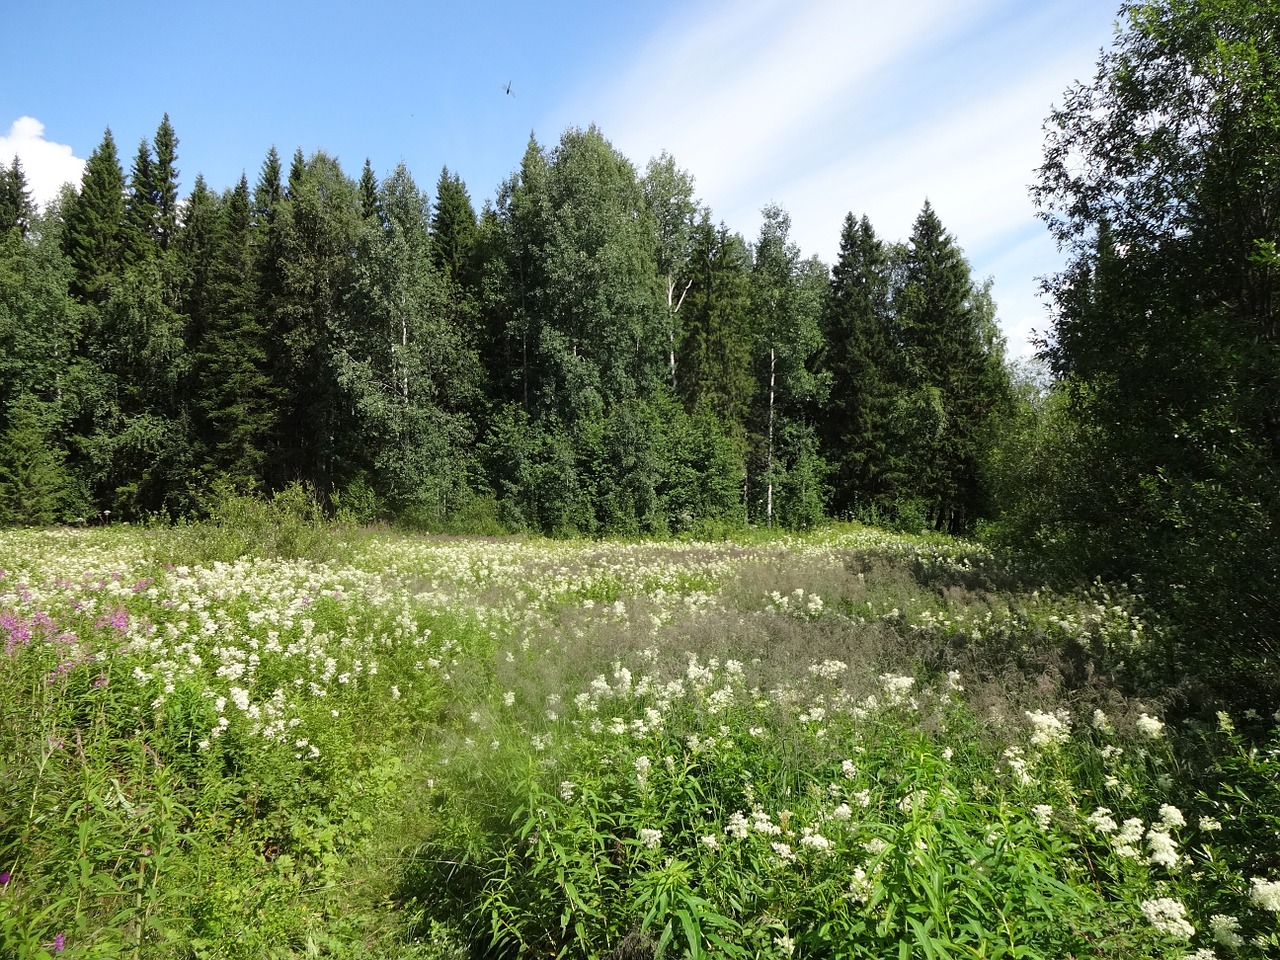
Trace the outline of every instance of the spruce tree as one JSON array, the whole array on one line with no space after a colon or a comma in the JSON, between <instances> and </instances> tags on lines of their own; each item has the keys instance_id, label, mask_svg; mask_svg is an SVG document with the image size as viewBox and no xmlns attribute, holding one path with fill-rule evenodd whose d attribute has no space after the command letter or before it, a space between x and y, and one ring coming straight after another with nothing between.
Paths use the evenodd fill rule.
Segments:
<instances>
[{"instance_id":1,"label":"spruce tree","mask_svg":"<svg viewBox=\"0 0 1280 960\"><path fill-rule=\"evenodd\" d=\"M832 469L832 511L841 516L886 500L888 460L892 455L891 415L894 399L893 326L889 253L865 215L857 222L850 213L844 221L837 260L834 266L822 315L823 346L817 365L828 381L828 398L815 412L823 453Z\"/></svg>"},{"instance_id":2,"label":"spruce tree","mask_svg":"<svg viewBox=\"0 0 1280 960\"><path fill-rule=\"evenodd\" d=\"M72 292L85 303L101 303L107 298L112 278L118 278L124 265L126 236L125 183L113 136L108 127L102 141L87 161L80 192L64 212L65 223L64 246L74 270Z\"/></svg>"},{"instance_id":3,"label":"spruce tree","mask_svg":"<svg viewBox=\"0 0 1280 960\"><path fill-rule=\"evenodd\" d=\"M1010 395L1003 365L1003 345L995 330L994 306L984 288L974 287L969 264L927 200L914 224L903 264L903 284L896 304L901 351L900 383L894 431L907 452L902 494L921 503L934 527L955 532L969 528L983 511L982 464L991 439L990 421Z\"/></svg>"},{"instance_id":4,"label":"spruce tree","mask_svg":"<svg viewBox=\"0 0 1280 960\"><path fill-rule=\"evenodd\" d=\"M473 288L476 280L475 252L478 239L478 225L475 211L466 187L460 177L451 173L446 166L442 170L436 186L436 198L431 217L431 253L433 261L440 271L446 273L466 289Z\"/></svg>"},{"instance_id":5,"label":"spruce tree","mask_svg":"<svg viewBox=\"0 0 1280 960\"><path fill-rule=\"evenodd\" d=\"M31 198L27 182L18 157L15 156L11 167L0 166L0 235L15 229L22 234L26 234L30 223L35 214L35 207Z\"/></svg>"}]
</instances>

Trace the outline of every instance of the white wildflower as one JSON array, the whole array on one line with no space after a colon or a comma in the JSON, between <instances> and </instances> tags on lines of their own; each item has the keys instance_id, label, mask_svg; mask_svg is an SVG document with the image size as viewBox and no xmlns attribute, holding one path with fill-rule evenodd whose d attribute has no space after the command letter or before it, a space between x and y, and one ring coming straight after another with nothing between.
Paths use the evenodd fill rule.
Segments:
<instances>
[{"instance_id":1,"label":"white wildflower","mask_svg":"<svg viewBox=\"0 0 1280 960\"><path fill-rule=\"evenodd\" d=\"M1195 934L1195 928L1186 920L1186 909L1180 902L1167 898L1157 898L1152 900L1144 901L1140 904L1143 913L1151 924L1159 931L1169 936L1185 939L1189 939Z\"/></svg>"},{"instance_id":2,"label":"white wildflower","mask_svg":"<svg viewBox=\"0 0 1280 960\"><path fill-rule=\"evenodd\" d=\"M851 876L849 891L845 894L846 898L855 903L862 903L869 899L874 891L874 881L866 873L862 867L855 867Z\"/></svg>"},{"instance_id":3,"label":"white wildflower","mask_svg":"<svg viewBox=\"0 0 1280 960\"><path fill-rule=\"evenodd\" d=\"M1147 834L1148 862L1172 870L1178 866L1179 858L1176 843L1169 833L1153 827Z\"/></svg>"},{"instance_id":4,"label":"white wildflower","mask_svg":"<svg viewBox=\"0 0 1280 960\"><path fill-rule=\"evenodd\" d=\"M720 845L716 836L712 835L705 835L700 837L700 841L709 851L715 851L719 849Z\"/></svg>"},{"instance_id":5,"label":"white wildflower","mask_svg":"<svg viewBox=\"0 0 1280 960\"><path fill-rule=\"evenodd\" d=\"M1178 827L1182 827L1186 825L1186 821L1182 813L1177 807L1167 804L1160 806L1160 823L1167 829Z\"/></svg>"},{"instance_id":6,"label":"white wildflower","mask_svg":"<svg viewBox=\"0 0 1280 960\"><path fill-rule=\"evenodd\" d=\"M1039 830L1046 831L1050 828L1053 812L1053 806L1046 804L1038 804L1033 807L1031 812Z\"/></svg>"},{"instance_id":7,"label":"white wildflower","mask_svg":"<svg viewBox=\"0 0 1280 960\"><path fill-rule=\"evenodd\" d=\"M1199 820L1199 829L1204 832L1213 832L1222 830L1222 823L1215 818L1208 816L1202 816Z\"/></svg>"},{"instance_id":8,"label":"white wildflower","mask_svg":"<svg viewBox=\"0 0 1280 960\"><path fill-rule=\"evenodd\" d=\"M1101 733L1108 734L1114 733L1114 729L1108 717L1102 709L1095 709L1092 718L1092 726Z\"/></svg>"},{"instance_id":9,"label":"white wildflower","mask_svg":"<svg viewBox=\"0 0 1280 960\"><path fill-rule=\"evenodd\" d=\"M1240 922L1237 918L1228 915L1216 914L1209 919L1209 928L1216 942L1231 949L1237 949L1244 944L1244 938L1239 934Z\"/></svg>"},{"instance_id":10,"label":"white wildflower","mask_svg":"<svg viewBox=\"0 0 1280 960\"><path fill-rule=\"evenodd\" d=\"M821 854L829 854L832 849L832 844L830 840L818 833L813 832L813 828L805 828L803 836L799 844L805 848Z\"/></svg>"},{"instance_id":11,"label":"white wildflower","mask_svg":"<svg viewBox=\"0 0 1280 960\"><path fill-rule=\"evenodd\" d=\"M515 695L514 691L508 691L504 693L503 700L504 707L512 707L515 702Z\"/></svg>"},{"instance_id":12,"label":"white wildflower","mask_svg":"<svg viewBox=\"0 0 1280 960\"><path fill-rule=\"evenodd\" d=\"M728 823L724 829L725 834L738 839L743 839L747 836L748 830L748 822L746 816L741 811L737 811L730 816Z\"/></svg>"},{"instance_id":13,"label":"white wildflower","mask_svg":"<svg viewBox=\"0 0 1280 960\"><path fill-rule=\"evenodd\" d=\"M1087 817L1085 822L1104 835L1114 833L1118 830L1118 825L1115 819L1111 816L1112 812L1110 808L1099 807Z\"/></svg>"},{"instance_id":14,"label":"white wildflower","mask_svg":"<svg viewBox=\"0 0 1280 960\"><path fill-rule=\"evenodd\" d=\"M572 781L564 780L559 785L559 794L562 800L566 802L570 802L574 799L575 793L575 786Z\"/></svg>"},{"instance_id":15,"label":"white wildflower","mask_svg":"<svg viewBox=\"0 0 1280 960\"><path fill-rule=\"evenodd\" d=\"M771 847L783 862L795 861L795 855L789 844L780 841L771 843Z\"/></svg>"},{"instance_id":16,"label":"white wildflower","mask_svg":"<svg viewBox=\"0 0 1280 960\"><path fill-rule=\"evenodd\" d=\"M1025 715L1033 728L1031 739L1031 745L1038 747L1050 747L1064 743L1069 739L1070 729L1064 713L1060 711L1054 714L1038 711L1025 711Z\"/></svg>"},{"instance_id":17,"label":"white wildflower","mask_svg":"<svg viewBox=\"0 0 1280 960\"><path fill-rule=\"evenodd\" d=\"M1145 737L1152 740L1159 739L1163 736L1164 723L1158 719L1150 716L1144 712L1139 717L1135 724L1137 731Z\"/></svg>"},{"instance_id":18,"label":"white wildflower","mask_svg":"<svg viewBox=\"0 0 1280 960\"><path fill-rule=\"evenodd\" d=\"M1268 911L1280 913L1280 881L1269 881L1255 876L1250 880L1253 888L1250 892L1251 899L1257 906Z\"/></svg>"},{"instance_id":19,"label":"white wildflower","mask_svg":"<svg viewBox=\"0 0 1280 960\"><path fill-rule=\"evenodd\" d=\"M831 819L841 823L849 822L852 818L852 810L847 803L842 803L833 810L831 814Z\"/></svg>"},{"instance_id":20,"label":"white wildflower","mask_svg":"<svg viewBox=\"0 0 1280 960\"><path fill-rule=\"evenodd\" d=\"M850 780L856 779L858 771L856 765L852 760L844 759L841 765L843 777Z\"/></svg>"},{"instance_id":21,"label":"white wildflower","mask_svg":"<svg viewBox=\"0 0 1280 960\"><path fill-rule=\"evenodd\" d=\"M647 849L654 850L660 847L663 834L661 830L646 828L639 829L639 839L642 845Z\"/></svg>"}]
</instances>

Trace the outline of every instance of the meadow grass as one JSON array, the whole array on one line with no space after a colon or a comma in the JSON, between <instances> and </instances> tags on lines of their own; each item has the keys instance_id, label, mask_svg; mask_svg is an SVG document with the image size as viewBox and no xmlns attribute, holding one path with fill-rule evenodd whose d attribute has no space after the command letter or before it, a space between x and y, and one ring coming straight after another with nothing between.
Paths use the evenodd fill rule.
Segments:
<instances>
[{"instance_id":1,"label":"meadow grass","mask_svg":"<svg viewBox=\"0 0 1280 960\"><path fill-rule=\"evenodd\" d=\"M1266 957L1280 954L1280 723L1267 714L1172 717L1158 678L1169 645L1142 617L1140 599L1098 583L1069 594L1030 588L975 544L850 526L736 542L625 543L357 535L299 522L286 510L239 525L207 524L173 530L0 531L0 957L928 957Z\"/></svg>"}]
</instances>

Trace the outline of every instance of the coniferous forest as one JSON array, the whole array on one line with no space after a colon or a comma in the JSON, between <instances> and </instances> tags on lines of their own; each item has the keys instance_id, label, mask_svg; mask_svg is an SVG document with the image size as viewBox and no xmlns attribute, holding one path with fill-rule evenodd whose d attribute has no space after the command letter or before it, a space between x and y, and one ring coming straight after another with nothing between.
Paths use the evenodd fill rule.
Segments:
<instances>
[{"instance_id":1,"label":"coniferous forest","mask_svg":"<svg viewBox=\"0 0 1280 960\"><path fill-rule=\"evenodd\" d=\"M1016 376L1006 363L988 282L973 276L960 245L926 200L905 240L882 237L865 217L847 215L834 264L805 256L790 238L787 211L767 205L758 237L736 235L696 199L693 174L664 153L640 170L593 127L568 129L551 147L532 139L511 175L478 212L465 184L446 168L428 190L402 165L381 178L367 160L357 176L324 152L282 159L273 146L235 185L179 187L180 139L166 116L128 159L107 129L80 184L43 211L33 210L17 160L3 170L0 210L0 523L77 523L195 517L228 491L269 496L300 483L327 509L422 530L605 535L713 535L745 526L806 529L827 518L861 519L909 530L979 533L1029 555L1044 572L1131 581L1198 636L1228 635L1244 657L1275 656L1280 383L1277 322L1280 115L1272 93L1280 68L1273 4L1223 2L1128 5L1116 44L1049 115L1033 195L1069 264L1044 282L1055 322L1040 354L1052 376Z\"/></svg>"},{"instance_id":2,"label":"coniferous forest","mask_svg":"<svg viewBox=\"0 0 1280 960\"><path fill-rule=\"evenodd\" d=\"M825 516L872 511L951 531L970 529L985 507L982 464L1011 401L991 298L973 278L959 246L926 201L908 243L889 243L850 214L833 270L792 243L786 211L770 205L755 239L733 234L696 201L693 176L663 154L640 172L594 128L567 130L552 150L532 140L517 170L478 216L465 184L445 168L429 193L402 165L380 180L368 162L354 180L331 155L295 153L286 170L273 147L255 179L218 192L197 175L189 195L178 196L178 138L166 117L125 170L109 129L88 163L83 186L40 217L30 208L17 162L5 171L5 295L5 522L181 517L219 486L270 493L297 482L366 519L398 520L429 529L484 518L507 529L559 534L662 534L759 524L803 529Z\"/></svg>"}]
</instances>

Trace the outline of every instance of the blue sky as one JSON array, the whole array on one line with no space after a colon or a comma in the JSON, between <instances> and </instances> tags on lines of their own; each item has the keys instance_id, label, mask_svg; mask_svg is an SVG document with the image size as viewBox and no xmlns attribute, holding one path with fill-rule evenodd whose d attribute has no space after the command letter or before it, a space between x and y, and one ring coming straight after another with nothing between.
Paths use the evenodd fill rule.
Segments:
<instances>
[{"instance_id":1,"label":"blue sky","mask_svg":"<svg viewBox=\"0 0 1280 960\"><path fill-rule=\"evenodd\" d=\"M478 210L517 166L531 132L550 147L569 125L595 124L640 169L663 149L695 177L699 198L733 229L754 237L764 203L778 202L793 216L793 238L805 253L833 261L844 214L867 215L885 239L903 239L926 196L964 249L979 278L991 276L1011 354L1025 354L1028 331L1049 325L1035 280L1061 262L1027 195L1040 157L1042 121L1072 82L1091 78L1100 49L1111 43L1118 0L664 0L639 4L486 0L448 3L236 0L209 4L43 0L18 4L5 16L9 42L0 65L0 158L18 154L36 193L47 194L78 171L110 125L127 170L141 137L151 137L166 110L176 128L183 193L201 172L216 190L229 186L245 171L252 182L269 147L328 151L355 177L367 156L380 176L403 160L423 188L432 189L443 164L463 176Z\"/></svg>"}]
</instances>

